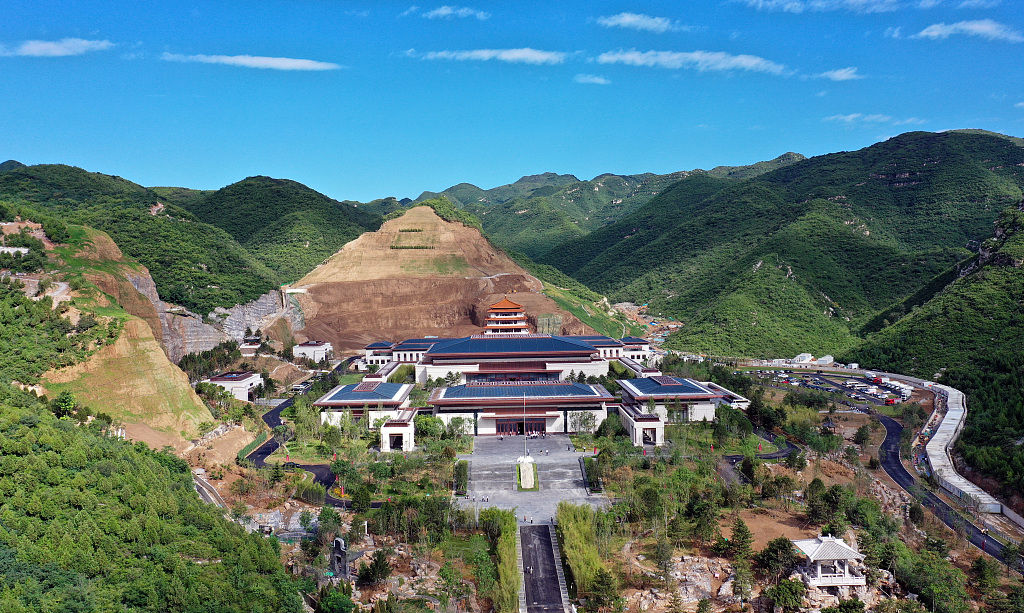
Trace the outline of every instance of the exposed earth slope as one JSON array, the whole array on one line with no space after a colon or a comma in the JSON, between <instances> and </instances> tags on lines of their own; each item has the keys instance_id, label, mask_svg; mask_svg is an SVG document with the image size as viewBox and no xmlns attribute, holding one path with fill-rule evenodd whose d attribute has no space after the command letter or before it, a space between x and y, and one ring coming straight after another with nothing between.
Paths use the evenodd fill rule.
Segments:
<instances>
[{"instance_id":1,"label":"exposed earth slope","mask_svg":"<svg viewBox=\"0 0 1024 613\"><path fill-rule=\"evenodd\" d=\"M161 327L160 319L151 301L133 287L129 277L149 276L144 267L124 256L107 234L89 228L72 226L72 245L57 247L58 265L66 278L82 277L82 289L74 292L70 309L74 318L85 312L118 318L123 323L116 340L99 348L83 362L49 371L43 375L43 385L52 397L65 390L72 393L78 402L105 413L124 423L129 436L158 448L166 444L182 450L196 434L197 426L201 421L212 421L212 415L192 389L185 374L169 360L160 343Z\"/></svg>"},{"instance_id":2,"label":"exposed earth slope","mask_svg":"<svg viewBox=\"0 0 1024 613\"><path fill-rule=\"evenodd\" d=\"M428 335L459 336L481 332L482 318L488 305L498 301L503 294L525 307L531 318L553 313L562 316L561 333L578 334L591 331L572 315L560 310L552 300L541 293L542 284L484 238L478 230L443 220L429 206L417 206L395 219L385 222L378 231L363 234L291 287L302 292L292 294L301 306L305 319L304 335L308 338L331 341L337 349L356 349L375 340L397 340Z\"/></svg>"}]
</instances>

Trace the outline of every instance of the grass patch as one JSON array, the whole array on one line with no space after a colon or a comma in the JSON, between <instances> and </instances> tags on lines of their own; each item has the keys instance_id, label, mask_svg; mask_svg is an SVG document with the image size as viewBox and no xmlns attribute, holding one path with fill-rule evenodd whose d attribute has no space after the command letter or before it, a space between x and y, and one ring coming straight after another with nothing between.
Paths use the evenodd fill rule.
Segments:
<instances>
[{"instance_id":1,"label":"grass patch","mask_svg":"<svg viewBox=\"0 0 1024 613\"><path fill-rule=\"evenodd\" d=\"M644 329L625 320L624 316L614 318L610 317L599 309L591 305L587 306L581 301L570 293L545 282L544 287L544 294L556 302L560 308L571 313L583 322L591 327L600 334L615 338L621 338L624 330L626 335L640 335L644 334Z\"/></svg>"},{"instance_id":2,"label":"grass patch","mask_svg":"<svg viewBox=\"0 0 1024 613\"><path fill-rule=\"evenodd\" d=\"M346 385L361 382L365 375L360 373L348 373L343 375L339 379L339 385Z\"/></svg>"},{"instance_id":3,"label":"grass patch","mask_svg":"<svg viewBox=\"0 0 1024 613\"><path fill-rule=\"evenodd\" d=\"M706 429L696 424L674 424L666 426L666 437L679 445L683 445L687 454L696 451L710 452L712 444L715 444L714 451L726 455L740 454L745 455L751 455L773 453L779 450L773 443L760 438L752 434L743 439L736 437L728 437L723 444L715 443L712 429ZM762 448L758 452L757 445L761 444Z\"/></svg>"}]
</instances>

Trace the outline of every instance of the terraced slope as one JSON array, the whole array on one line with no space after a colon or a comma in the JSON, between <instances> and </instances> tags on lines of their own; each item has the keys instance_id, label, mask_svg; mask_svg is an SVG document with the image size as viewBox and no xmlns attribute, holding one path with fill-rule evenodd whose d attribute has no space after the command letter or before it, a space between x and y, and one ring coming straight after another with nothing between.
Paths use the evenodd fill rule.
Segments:
<instances>
[{"instance_id":1,"label":"terraced slope","mask_svg":"<svg viewBox=\"0 0 1024 613\"><path fill-rule=\"evenodd\" d=\"M430 335L458 336L480 333L487 307L505 296L525 307L532 319L545 314L559 314L562 318L562 334L581 334L591 330L542 293L542 284L484 238L478 230L443 220L429 206L417 206L395 219L385 222L378 231L364 234L346 245L331 258L291 286L304 314L306 327L302 332L309 338L331 341L336 348L357 349L370 342L383 339L392 340Z\"/></svg>"}]
</instances>

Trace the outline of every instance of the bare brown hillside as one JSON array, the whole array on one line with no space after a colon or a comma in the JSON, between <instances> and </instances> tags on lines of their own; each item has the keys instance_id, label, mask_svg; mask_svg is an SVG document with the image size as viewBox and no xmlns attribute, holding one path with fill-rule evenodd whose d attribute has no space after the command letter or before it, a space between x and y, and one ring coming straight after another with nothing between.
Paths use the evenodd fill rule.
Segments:
<instances>
[{"instance_id":1,"label":"bare brown hillside","mask_svg":"<svg viewBox=\"0 0 1024 613\"><path fill-rule=\"evenodd\" d=\"M107 413L124 424L129 438L145 441L157 447L168 445L180 450L196 435L197 425L202 421L213 421L210 413L191 387L186 375L169 360L161 345L161 322L151 301L132 286L129 276L150 275L144 267L125 258L114 242L105 233L86 228L87 240L84 247L61 264L65 268L82 272L85 278L101 290L103 294L87 289L76 294L85 303L93 302L100 307L109 307L111 297L127 314L121 334L113 344L104 346L85 361L70 367L47 372L42 379L50 395L67 389L81 402L94 410Z\"/></svg>"},{"instance_id":2,"label":"bare brown hillside","mask_svg":"<svg viewBox=\"0 0 1024 613\"><path fill-rule=\"evenodd\" d=\"M540 293L542 284L484 238L477 230L442 220L428 206L414 207L401 217L387 222L376 232L368 233L349 243L323 264L291 287L306 292L295 294L304 314L306 327L298 334L307 338L331 341L337 350L352 350L377 340L397 340L428 335L461 336L480 332L487 307L505 295L524 306L531 318L548 312L563 315L562 334L580 334L592 331L572 315L559 309L553 301Z\"/></svg>"}]
</instances>

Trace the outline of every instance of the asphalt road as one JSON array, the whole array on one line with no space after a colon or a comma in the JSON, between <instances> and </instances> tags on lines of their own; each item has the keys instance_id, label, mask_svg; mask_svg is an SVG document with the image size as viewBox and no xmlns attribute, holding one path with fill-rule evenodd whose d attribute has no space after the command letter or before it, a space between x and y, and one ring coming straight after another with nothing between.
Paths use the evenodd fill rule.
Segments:
<instances>
[{"instance_id":1,"label":"asphalt road","mask_svg":"<svg viewBox=\"0 0 1024 613\"><path fill-rule=\"evenodd\" d=\"M335 476L328 465L318 464L297 464L298 467L314 475L316 482L322 484L329 491L335 482ZM266 466L266 459L281 446L273 437L269 440L249 454L248 458L258 468ZM292 404L293 400L289 399L265 413L262 418L270 429L283 424L280 416L282 411ZM326 494L325 503L337 507L347 508L349 501L341 500ZM380 503L375 503L370 506L378 507Z\"/></svg>"},{"instance_id":2,"label":"asphalt road","mask_svg":"<svg viewBox=\"0 0 1024 613\"><path fill-rule=\"evenodd\" d=\"M522 546L523 568L525 583L527 613L562 613L563 607L557 576L549 526L545 525L525 525L520 527ZM532 566L532 572L526 571Z\"/></svg>"},{"instance_id":3,"label":"asphalt road","mask_svg":"<svg viewBox=\"0 0 1024 613\"><path fill-rule=\"evenodd\" d=\"M922 486L915 489L922 495L921 504L930 510L949 527L955 530L959 524L965 529L970 542L992 556L1000 560L1003 547L997 540L985 534L974 525L960 518L954 511L952 507ZM899 423L887 416L878 413L878 418L886 429L886 436L881 447L884 457L881 463L884 470L896 483L913 495L912 489L919 484L906 469L900 460L900 439L903 428Z\"/></svg>"},{"instance_id":4,"label":"asphalt road","mask_svg":"<svg viewBox=\"0 0 1024 613\"><path fill-rule=\"evenodd\" d=\"M784 446L775 452L762 454L758 454L754 457L764 460L776 460L788 457L792 450L800 448L786 440ZM731 472L729 476L730 483L733 479L740 480L744 480L735 469L735 466L745 457L741 454L723 456L722 461L727 462ZM773 440L771 434L759 428L755 428L754 433L761 438L765 440Z\"/></svg>"}]
</instances>

